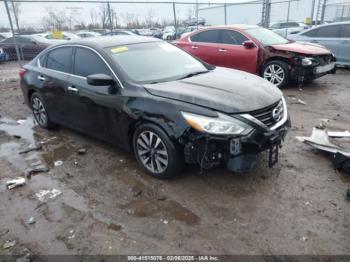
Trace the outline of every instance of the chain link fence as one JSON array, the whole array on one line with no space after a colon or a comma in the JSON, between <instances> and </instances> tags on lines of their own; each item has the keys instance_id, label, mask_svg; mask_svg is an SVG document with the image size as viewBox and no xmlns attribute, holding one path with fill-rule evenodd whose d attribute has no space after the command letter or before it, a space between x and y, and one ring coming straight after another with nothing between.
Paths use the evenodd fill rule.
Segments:
<instances>
[{"instance_id":1,"label":"chain link fence","mask_svg":"<svg viewBox=\"0 0 350 262\"><path fill-rule=\"evenodd\" d=\"M340 4L342 3L336 4L328 4L325 12L325 21L350 21L350 2L346 3L348 4Z\"/></svg>"}]
</instances>

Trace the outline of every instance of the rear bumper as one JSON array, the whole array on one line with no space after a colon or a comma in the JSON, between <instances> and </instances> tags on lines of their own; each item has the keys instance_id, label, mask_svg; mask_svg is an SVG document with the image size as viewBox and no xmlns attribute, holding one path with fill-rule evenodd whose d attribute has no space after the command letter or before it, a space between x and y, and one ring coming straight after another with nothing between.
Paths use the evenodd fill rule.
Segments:
<instances>
[{"instance_id":1,"label":"rear bumper","mask_svg":"<svg viewBox=\"0 0 350 262\"><path fill-rule=\"evenodd\" d=\"M290 126L290 119L288 118L279 128L272 131L265 132L259 129L254 129L247 135L235 137L220 137L211 135L195 134L191 134L193 140L186 143L184 148L185 162L191 164L199 164L203 168L209 168L216 165L225 165L228 170L235 172L247 172L254 169L258 154L264 151L276 149L281 146L284 139ZM270 153L269 166L271 167L277 162L272 159Z\"/></svg>"}]
</instances>

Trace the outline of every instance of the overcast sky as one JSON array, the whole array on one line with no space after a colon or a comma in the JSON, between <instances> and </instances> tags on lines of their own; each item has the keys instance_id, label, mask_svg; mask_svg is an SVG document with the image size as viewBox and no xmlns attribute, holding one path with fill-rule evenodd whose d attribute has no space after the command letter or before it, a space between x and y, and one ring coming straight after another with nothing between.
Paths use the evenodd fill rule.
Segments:
<instances>
[{"instance_id":1,"label":"overcast sky","mask_svg":"<svg viewBox=\"0 0 350 262\"><path fill-rule=\"evenodd\" d=\"M21 3L21 12L19 18L19 24L26 26L33 25L31 26L39 27L43 17L47 14L47 10L64 11L68 17L70 16L77 21L82 21L89 24L91 20L90 15L91 10L98 11L99 4L91 3L53 3ZM148 13L154 13L154 20L160 20L165 19L169 20L173 19L173 13L172 4L169 0L170 4L163 4L159 3L155 4L128 4L120 3L111 5L116 11L121 23L125 22L123 15L130 13L136 15L141 22ZM232 6L228 9L228 23L256 23L260 21L261 13L261 3L256 5ZM290 20L303 21L305 17L309 16L311 8L311 0L301 0L298 2L292 2L291 9ZM212 24L216 23L218 24L223 23L223 8L217 8L209 10L199 12L207 21L212 20ZM271 21L284 20L287 14L287 3L282 4L277 4L273 5L271 13ZM190 4L177 4L176 7L177 16L181 19L186 19L191 8L193 16L195 6ZM8 18L5 9L4 3L0 1L0 26L8 26ZM231 3L244 2L248 2L253 0L208 0L212 4L224 2ZM180 0L183 2L195 2L195 0ZM331 0L331 2L340 2L344 0ZM199 0L199 2L209 2L204 0ZM164 2L165 0L158 0ZM156 0L152 0L154 3Z\"/></svg>"}]
</instances>

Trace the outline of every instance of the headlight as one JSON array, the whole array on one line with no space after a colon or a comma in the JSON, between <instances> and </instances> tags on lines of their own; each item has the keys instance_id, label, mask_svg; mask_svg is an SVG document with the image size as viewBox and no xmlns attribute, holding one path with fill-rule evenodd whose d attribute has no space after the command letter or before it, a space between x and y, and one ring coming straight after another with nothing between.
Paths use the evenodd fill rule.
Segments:
<instances>
[{"instance_id":1,"label":"headlight","mask_svg":"<svg viewBox=\"0 0 350 262\"><path fill-rule=\"evenodd\" d=\"M185 112L181 112L186 121L191 127L200 132L204 132L212 134L223 135L237 135L248 129L252 129L248 125L242 122L237 119L218 113L218 117L209 117Z\"/></svg>"},{"instance_id":2,"label":"headlight","mask_svg":"<svg viewBox=\"0 0 350 262\"><path fill-rule=\"evenodd\" d=\"M302 64L302 66L308 66L312 65L313 61L313 58L309 58L308 57L304 58L301 60Z\"/></svg>"}]
</instances>

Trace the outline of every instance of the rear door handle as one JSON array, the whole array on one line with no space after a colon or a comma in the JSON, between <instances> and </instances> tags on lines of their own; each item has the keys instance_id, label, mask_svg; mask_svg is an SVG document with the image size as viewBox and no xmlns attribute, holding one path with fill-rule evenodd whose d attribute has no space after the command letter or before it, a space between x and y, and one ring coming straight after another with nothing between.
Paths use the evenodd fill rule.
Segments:
<instances>
[{"instance_id":1,"label":"rear door handle","mask_svg":"<svg viewBox=\"0 0 350 262\"><path fill-rule=\"evenodd\" d=\"M198 49L198 46L191 46L192 49Z\"/></svg>"},{"instance_id":2,"label":"rear door handle","mask_svg":"<svg viewBox=\"0 0 350 262\"><path fill-rule=\"evenodd\" d=\"M227 50L225 49L220 49L217 51L222 52L227 52Z\"/></svg>"},{"instance_id":3,"label":"rear door handle","mask_svg":"<svg viewBox=\"0 0 350 262\"><path fill-rule=\"evenodd\" d=\"M41 75L40 74L37 78L39 79L37 80L44 81L45 81L45 77Z\"/></svg>"},{"instance_id":4,"label":"rear door handle","mask_svg":"<svg viewBox=\"0 0 350 262\"><path fill-rule=\"evenodd\" d=\"M76 94L80 91L78 89L72 86L68 86L68 88L67 88L69 92L76 93Z\"/></svg>"}]
</instances>

